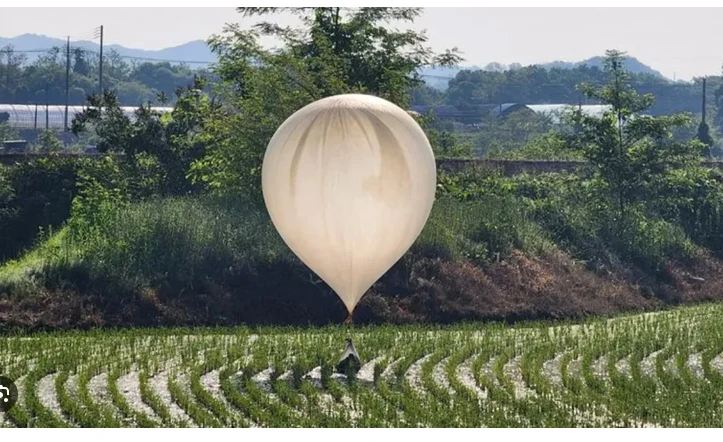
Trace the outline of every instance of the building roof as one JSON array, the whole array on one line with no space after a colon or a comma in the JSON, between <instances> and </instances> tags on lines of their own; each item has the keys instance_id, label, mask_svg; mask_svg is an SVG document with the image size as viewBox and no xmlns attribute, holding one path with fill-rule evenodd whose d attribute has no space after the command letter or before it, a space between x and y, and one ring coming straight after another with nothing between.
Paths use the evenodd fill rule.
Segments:
<instances>
[{"instance_id":1,"label":"building roof","mask_svg":"<svg viewBox=\"0 0 723 442\"><path fill-rule=\"evenodd\" d=\"M504 103L500 104L480 104L468 107L469 108L460 109L452 105L419 105L411 106L411 111L424 115L433 110L436 117L442 119L449 119L468 124L475 124L480 122L481 118L485 115L505 116L512 112L524 107L524 105L517 103Z\"/></svg>"}]
</instances>

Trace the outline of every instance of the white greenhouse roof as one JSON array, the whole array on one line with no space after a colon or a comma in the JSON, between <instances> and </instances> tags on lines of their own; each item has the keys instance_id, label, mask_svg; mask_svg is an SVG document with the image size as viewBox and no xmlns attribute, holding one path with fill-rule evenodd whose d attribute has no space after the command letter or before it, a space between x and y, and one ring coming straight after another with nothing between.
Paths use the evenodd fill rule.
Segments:
<instances>
[{"instance_id":1,"label":"white greenhouse roof","mask_svg":"<svg viewBox=\"0 0 723 442\"><path fill-rule=\"evenodd\" d=\"M47 106L47 115L45 105L6 104L0 104L0 113L8 112L9 116L8 124L12 127L20 129L42 129L46 128L59 129L64 129L65 125L65 105L51 105ZM88 106L68 106L68 126L70 127L75 114L83 111ZM139 107L125 106L120 108L125 115L129 117L132 121L135 117L134 113ZM164 113L172 112L173 107L154 107L151 109Z\"/></svg>"},{"instance_id":2,"label":"white greenhouse roof","mask_svg":"<svg viewBox=\"0 0 723 442\"><path fill-rule=\"evenodd\" d=\"M558 122L560 122L562 115L566 112L579 108L585 115L596 117L602 117L603 113L611 109L611 105L581 105L583 106L564 104L541 104L539 105L527 105L527 107L537 113L549 115Z\"/></svg>"}]
</instances>

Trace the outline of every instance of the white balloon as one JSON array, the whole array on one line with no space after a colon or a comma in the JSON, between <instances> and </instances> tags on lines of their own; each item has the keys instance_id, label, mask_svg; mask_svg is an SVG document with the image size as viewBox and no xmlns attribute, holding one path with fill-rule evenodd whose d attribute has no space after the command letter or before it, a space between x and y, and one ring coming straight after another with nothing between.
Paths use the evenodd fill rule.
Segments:
<instances>
[{"instance_id":1,"label":"white balloon","mask_svg":"<svg viewBox=\"0 0 723 442\"><path fill-rule=\"evenodd\" d=\"M351 314L361 297L410 247L421 232L428 218L434 201L436 184L436 166L431 146L422 129L409 114L397 106L381 98L358 94L349 94L324 98L306 106L289 117L278 129L267 147L262 168L262 185L264 200L274 226L292 251L336 292Z\"/></svg>"}]
</instances>

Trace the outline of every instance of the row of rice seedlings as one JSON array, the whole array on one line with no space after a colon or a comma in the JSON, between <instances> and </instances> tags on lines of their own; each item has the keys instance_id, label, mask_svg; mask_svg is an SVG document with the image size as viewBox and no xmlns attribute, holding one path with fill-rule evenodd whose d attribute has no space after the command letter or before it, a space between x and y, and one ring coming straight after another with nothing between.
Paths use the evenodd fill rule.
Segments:
<instances>
[{"instance_id":1,"label":"row of rice seedlings","mask_svg":"<svg viewBox=\"0 0 723 442\"><path fill-rule=\"evenodd\" d=\"M367 352L367 358L379 355L385 355L374 367L373 372L372 385L369 389L359 388L356 394L356 400L362 411L362 416L357 419L357 425L362 426L385 427L402 427L410 425L404 417L403 408L393 387L400 384L403 371L399 367L401 361L414 359L411 355L404 355L402 346L396 347L397 343L395 334L386 328L384 335L378 340L374 339L364 345L363 350ZM390 370L393 378L389 381L381 376L386 370ZM392 361L400 362L392 367Z\"/></svg>"},{"instance_id":2,"label":"row of rice seedlings","mask_svg":"<svg viewBox=\"0 0 723 442\"><path fill-rule=\"evenodd\" d=\"M75 420L85 427L92 427L113 428L122 427L123 423L118 417L116 411L98 402L92 398L88 385L91 379L95 376L101 373L102 365L96 365L85 368L81 371L78 380L78 393L83 409L78 411L80 415L74 415Z\"/></svg>"},{"instance_id":3,"label":"row of rice seedlings","mask_svg":"<svg viewBox=\"0 0 723 442\"><path fill-rule=\"evenodd\" d=\"M191 369L189 374L190 384L190 389L198 402L209 410L224 426L231 427L246 427L245 422L232 413L223 402L216 398L202 386L200 382L201 376L208 373L207 368L216 369L221 365L219 362L217 365L209 367L195 367Z\"/></svg>"},{"instance_id":4,"label":"row of rice seedlings","mask_svg":"<svg viewBox=\"0 0 723 442\"><path fill-rule=\"evenodd\" d=\"M70 351L73 353L72 358L72 363L57 367L58 371L55 380L55 390L56 396L65 420L74 426L89 427L98 426L102 423L113 427L114 421L104 422L98 408L94 404L84 403L81 399L81 391L84 385L81 385L80 372L88 373L87 361L98 349L93 346L89 345L88 341L82 341ZM72 371L77 377L77 391L71 393L67 384ZM89 378L86 375L85 380Z\"/></svg>"},{"instance_id":5,"label":"row of rice seedlings","mask_svg":"<svg viewBox=\"0 0 723 442\"><path fill-rule=\"evenodd\" d=\"M18 389L18 401L15 406L6 412L6 417L11 425L22 428L36 425L37 419L28 405L25 392L27 383L27 375L35 370L42 370L42 366L47 365L57 354L59 350L51 345L46 345L41 339L23 340L8 338L0 340L5 346L6 356L2 359L3 369L2 374L14 380ZM37 379L31 379L32 388L36 388L32 382L38 382L44 375L38 375ZM34 390L31 395L37 395ZM37 406L43 406L37 402ZM52 373L51 369L48 373Z\"/></svg>"},{"instance_id":6,"label":"row of rice seedlings","mask_svg":"<svg viewBox=\"0 0 723 442\"><path fill-rule=\"evenodd\" d=\"M608 359L612 382L606 387L602 383L596 384L596 377L589 372L589 365L593 355L583 356L583 373L588 389L579 391L577 396L594 397L605 402L615 412L616 416L624 420L628 418L626 425L638 425L642 422L652 420L661 424L667 424L665 416L673 416L671 408L667 403L669 399L675 399L669 392L660 388L661 384L670 384L669 380L675 381L675 377L668 375L661 365L668 353L667 348L660 353L655 361L657 379L647 377L641 373L640 362L646 357L668 344L671 330L668 323L657 318L645 320L630 326L613 339L608 346L612 353ZM630 378L617 372L612 365L624 356L629 356ZM600 345L585 345L586 352L592 347L596 356L600 354ZM684 345L687 349L696 343L686 338ZM662 375L668 379L661 379Z\"/></svg>"},{"instance_id":7,"label":"row of rice seedlings","mask_svg":"<svg viewBox=\"0 0 723 442\"><path fill-rule=\"evenodd\" d=\"M25 402L22 398L25 392L21 393L21 386L26 384L25 378L16 375L17 372L8 371L8 376L15 380L16 386L18 389L18 399L14 407L5 412L6 417L11 425L17 428L26 428L30 426L31 417L24 406Z\"/></svg>"},{"instance_id":8,"label":"row of rice seedlings","mask_svg":"<svg viewBox=\"0 0 723 442\"><path fill-rule=\"evenodd\" d=\"M487 424L490 427L520 427L525 425L524 421L520 419L510 407L511 398L508 393L498 382L492 369L497 358L497 350L493 347L488 347L481 350L473 364L473 372L477 386L487 392L487 399L482 402L484 415L489 417ZM488 370L482 369L489 366Z\"/></svg>"},{"instance_id":9,"label":"row of rice seedlings","mask_svg":"<svg viewBox=\"0 0 723 442\"><path fill-rule=\"evenodd\" d=\"M270 426L271 417L268 411L261 405L242 393L240 388L241 384L237 379L232 379L232 377L237 371L229 367L220 372L220 379L222 391L227 401L257 426ZM242 373L241 378L245 377ZM245 384L245 380L242 382Z\"/></svg>"},{"instance_id":10,"label":"row of rice seedlings","mask_svg":"<svg viewBox=\"0 0 723 442\"><path fill-rule=\"evenodd\" d=\"M360 425L360 421L364 420L368 426L384 426L384 415L376 412L387 409L378 405L385 403L380 400L375 401L367 392L365 387L361 385L353 372L348 373L342 382L332 376L335 369L333 365L339 355L332 350L341 350L339 345L343 342L342 331L328 343L324 343L321 347L318 342L314 347L306 349L307 354L313 354L315 359L314 364L307 358L300 358L306 367L313 365L320 367L321 383L321 391L313 391L310 383L300 391L309 403L319 405L307 407L313 413L306 416L314 426L332 425L336 427L350 427ZM360 354L360 358L367 360L371 359L378 354L387 346L393 345L394 341L390 334L381 332L379 339L368 339L367 335L355 336Z\"/></svg>"},{"instance_id":11,"label":"row of rice seedlings","mask_svg":"<svg viewBox=\"0 0 723 442\"><path fill-rule=\"evenodd\" d=\"M55 380L55 388L58 401L64 416L71 424L76 425L84 426L83 423L88 423L88 420L85 420L84 417L90 417L90 413L85 414L82 406L76 399L72 397L68 390L66 385L69 377L69 372L66 370L62 370L57 373Z\"/></svg>"},{"instance_id":12,"label":"row of rice seedlings","mask_svg":"<svg viewBox=\"0 0 723 442\"><path fill-rule=\"evenodd\" d=\"M236 387L247 396L249 400L257 404L265 410L266 421L264 426L275 427L291 427L298 426L297 420L294 415L287 406L277 399L273 399L260 387L251 379L252 375L261 371L263 367L268 366L261 359L257 361L255 369L252 365L242 368L242 373L249 373L240 377Z\"/></svg>"},{"instance_id":13,"label":"row of rice seedlings","mask_svg":"<svg viewBox=\"0 0 723 442\"><path fill-rule=\"evenodd\" d=\"M119 390L117 383L118 378L130 368L126 365L125 367L116 367L108 373L107 386L112 402L119 410L124 417L132 422L137 426L143 428L153 428L158 426L156 422L144 413L134 410Z\"/></svg>"},{"instance_id":14,"label":"row of rice seedlings","mask_svg":"<svg viewBox=\"0 0 723 442\"><path fill-rule=\"evenodd\" d=\"M139 383L142 400L160 417L164 427L185 427L187 426L185 422L181 420L173 418L168 408L150 387L149 382L148 370L141 370L139 373Z\"/></svg>"},{"instance_id":15,"label":"row of rice seedlings","mask_svg":"<svg viewBox=\"0 0 723 442\"><path fill-rule=\"evenodd\" d=\"M670 389L661 389L658 383L644 378L640 375L639 364L643 357L643 353L649 354L665 345L682 345L686 348L692 344L688 336L679 333L675 338L678 342L664 342L660 337L668 334L670 330L658 320L656 324L646 324L637 331L636 336L621 343L619 345L626 348L629 355L630 377L624 376L617 376L613 379L610 396L616 400L615 406L620 408L620 414L628 418L637 419L644 423L650 422L659 425L670 425L675 421L680 422L680 416L676 416L680 410L676 411L674 403L669 402L670 397ZM676 356L683 364L677 364L679 368L684 366L687 356ZM681 384L676 382L670 387L683 387L685 381ZM676 369L678 377L683 380L680 369ZM688 390L689 394L695 394L694 390Z\"/></svg>"},{"instance_id":16,"label":"row of rice seedlings","mask_svg":"<svg viewBox=\"0 0 723 442\"><path fill-rule=\"evenodd\" d=\"M421 379L423 387L429 397L425 397L421 402L422 409L428 417L425 425L436 427L453 427L464 426L463 422L466 416L463 398L453 398L453 393L439 383L434 375L435 367L439 364L445 363L449 365L448 359L450 346L440 345L440 348L435 351L421 366ZM447 376L447 370L445 365L444 375Z\"/></svg>"},{"instance_id":17,"label":"row of rice seedlings","mask_svg":"<svg viewBox=\"0 0 723 442\"><path fill-rule=\"evenodd\" d=\"M457 375L459 366L474 357L479 348L475 346L468 346L450 356L447 362L446 373L450 385L454 392L454 403L459 405L459 407L464 409L461 426L468 427L480 427L489 425L489 415L485 410L484 405L486 401L484 398L480 397L478 391L471 388L464 384Z\"/></svg>"},{"instance_id":18,"label":"row of rice seedlings","mask_svg":"<svg viewBox=\"0 0 723 442\"><path fill-rule=\"evenodd\" d=\"M28 373L25 379L25 404L31 415L30 426L44 428L62 428L69 427L69 425L44 406L42 404L38 396L37 385L38 381L43 377L51 374L55 372L54 366L45 365Z\"/></svg>"},{"instance_id":19,"label":"row of rice seedlings","mask_svg":"<svg viewBox=\"0 0 723 442\"><path fill-rule=\"evenodd\" d=\"M502 402L496 401L489 396L486 400L480 400L476 392L462 385L456 375L458 366L477 352L498 353L496 343L491 346L479 346L474 345L464 348L453 354L447 360L446 374L450 385L455 394L451 396L453 412L450 417L455 420L456 425L466 427L493 426L504 426L508 424L500 411L504 410L514 414L514 408L519 412L513 398L505 393L500 392L498 397L504 398ZM478 380L489 379L481 374L480 361L484 358L477 358L472 366ZM495 383L491 381L483 385L489 395L490 391L501 387ZM434 388L436 396L445 389Z\"/></svg>"},{"instance_id":20,"label":"row of rice seedlings","mask_svg":"<svg viewBox=\"0 0 723 442\"><path fill-rule=\"evenodd\" d=\"M168 389L173 400L199 427L214 428L219 428L223 427L220 421L202 406L192 399L191 395L187 394L181 386L175 381L175 373L168 376Z\"/></svg>"},{"instance_id":21,"label":"row of rice seedlings","mask_svg":"<svg viewBox=\"0 0 723 442\"><path fill-rule=\"evenodd\" d=\"M709 388L716 391L723 391L723 373L718 367L714 367L712 361L720 355L723 354L723 340L721 335L716 333L715 340L711 342L711 345L702 352L702 365L705 378L710 383ZM711 426L720 428L723 424L723 413L720 412L720 406L714 408L714 415L712 420L715 424Z\"/></svg>"},{"instance_id":22,"label":"row of rice seedlings","mask_svg":"<svg viewBox=\"0 0 723 442\"><path fill-rule=\"evenodd\" d=\"M517 416L524 426L541 427L558 425L567 415L559 410L556 403L542 396L536 395L530 385L526 382L526 378L530 378L530 362L523 358L526 353L537 346L537 341L550 338L549 336L541 335L538 330L530 330L523 333L515 330L496 352L498 356L492 367L493 374L496 381L491 385L492 389L490 396L493 400L500 402L500 406L510 414ZM514 381L508 377L505 368L512 364L520 364L521 380L524 391L518 392Z\"/></svg>"},{"instance_id":23,"label":"row of rice seedlings","mask_svg":"<svg viewBox=\"0 0 723 442\"><path fill-rule=\"evenodd\" d=\"M477 356L472 364L473 373L477 387L485 391L487 395L485 400L476 402L480 409L481 425L492 427L505 427L526 425L525 419L519 419L519 413L516 407L513 388L508 390L506 385L507 381L503 373L504 364L509 360L510 353L514 352L515 341L518 337L515 330L498 329L487 333L487 338L475 349Z\"/></svg>"},{"instance_id":24,"label":"row of rice seedlings","mask_svg":"<svg viewBox=\"0 0 723 442\"><path fill-rule=\"evenodd\" d=\"M520 359L520 369L523 380L529 389L535 392L535 396L524 401L526 407L537 414L537 418L530 418L531 422L536 422L545 427L571 427L577 424L574 415L581 411L560 400L549 381L543 376L542 371L544 362L555 357L556 351L556 345L544 342L542 343L531 343L525 348L527 349Z\"/></svg>"},{"instance_id":25,"label":"row of rice seedlings","mask_svg":"<svg viewBox=\"0 0 723 442\"><path fill-rule=\"evenodd\" d=\"M420 420L420 413L419 409L421 400L418 393L409 384L406 378L406 375L411 366L428 354L430 351L422 340L412 341L412 344L408 347L397 349L398 362L393 366L393 375L389 382L385 380L381 380L377 386L377 391L381 396L385 400L393 407L399 411L401 422L401 426L408 427L417 427L424 424Z\"/></svg>"}]
</instances>

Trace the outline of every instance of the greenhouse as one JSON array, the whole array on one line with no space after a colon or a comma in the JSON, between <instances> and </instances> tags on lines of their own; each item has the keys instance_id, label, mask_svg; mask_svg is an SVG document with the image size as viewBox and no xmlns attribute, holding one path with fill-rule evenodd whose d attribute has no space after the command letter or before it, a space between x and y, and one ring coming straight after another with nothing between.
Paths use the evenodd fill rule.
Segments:
<instances>
[{"instance_id":1,"label":"greenhouse","mask_svg":"<svg viewBox=\"0 0 723 442\"><path fill-rule=\"evenodd\" d=\"M600 118L607 111L611 110L611 106L607 105L580 105L558 104L540 104L538 105L527 105L526 107L539 114L549 116L555 123L559 123L562 121L562 117L565 113L575 109L579 109L584 114L588 116Z\"/></svg>"},{"instance_id":2,"label":"greenhouse","mask_svg":"<svg viewBox=\"0 0 723 442\"><path fill-rule=\"evenodd\" d=\"M12 104L0 104L0 123L6 119L10 126L19 129L53 129L62 130L66 128L65 119L65 111L66 107L63 105L34 105ZM73 119L76 114L81 112L88 106L67 106L67 126L70 127ZM121 108L124 114L133 121L135 117L135 112L139 107L126 106ZM167 113L172 111L173 107L152 107L153 110L163 113ZM4 119L3 114L7 114Z\"/></svg>"}]
</instances>

